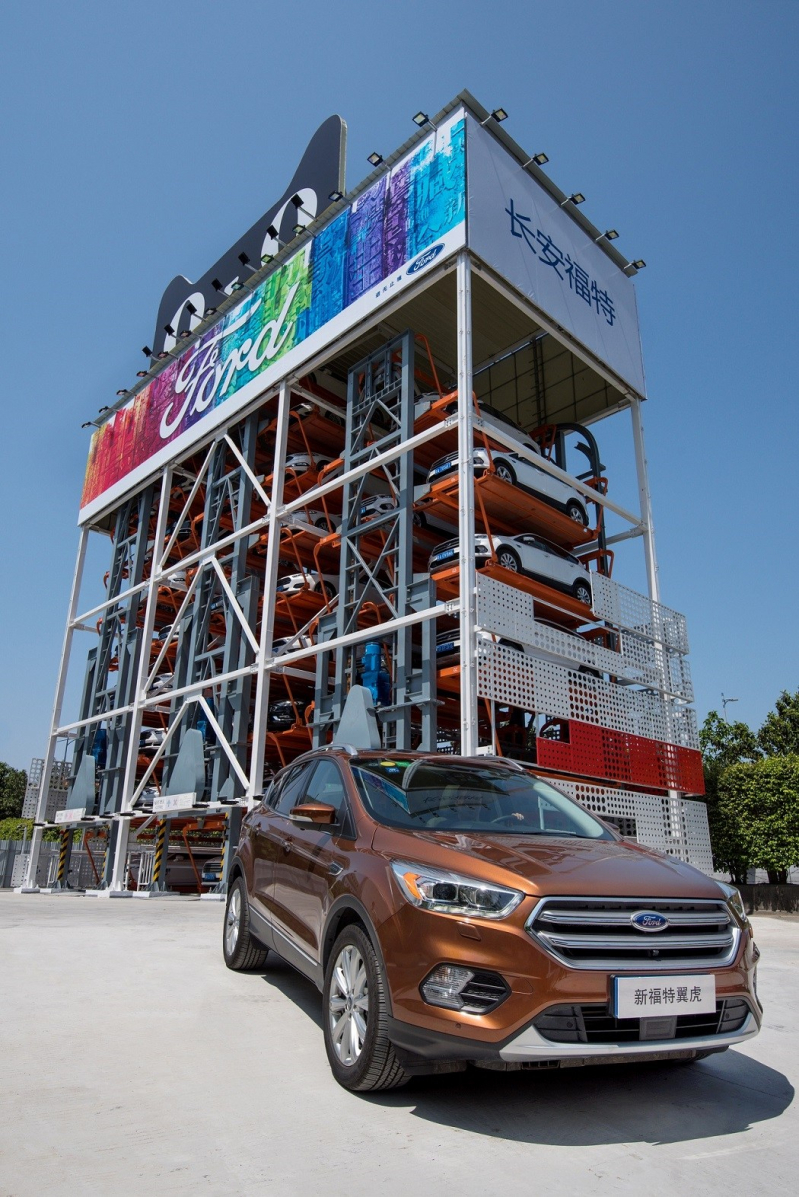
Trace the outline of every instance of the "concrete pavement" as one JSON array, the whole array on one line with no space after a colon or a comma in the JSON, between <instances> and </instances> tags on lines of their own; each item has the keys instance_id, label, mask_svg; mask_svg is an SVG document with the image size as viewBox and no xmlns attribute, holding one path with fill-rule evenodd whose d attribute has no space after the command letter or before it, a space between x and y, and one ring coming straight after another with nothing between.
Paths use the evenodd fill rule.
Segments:
<instances>
[{"instance_id":1,"label":"concrete pavement","mask_svg":"<svg viewBox=\"0 0 799 1197\"><path fill-rule=\"evenodd\" d=\"M799 1168L799 1127L793 1087L799 1074L799 920L775 917L753 919L762 955L758 983L766 1008L765 1031L750 1044L688 1067L646 1066L515 1074L467 1073L412 1081L408 1088L382 1096L356 1097L337 1087L328 1070L320 1026L320 998L314 988L272 956L265 976L231 974L221 961L221 903L119 900L2 893L0 901L0 1197L111 1197L325 1193L326 1197L442 1192L462 1197L525 1194L691 1194L782 1193L795 1190Z\"/></svg>"}]
</instances>

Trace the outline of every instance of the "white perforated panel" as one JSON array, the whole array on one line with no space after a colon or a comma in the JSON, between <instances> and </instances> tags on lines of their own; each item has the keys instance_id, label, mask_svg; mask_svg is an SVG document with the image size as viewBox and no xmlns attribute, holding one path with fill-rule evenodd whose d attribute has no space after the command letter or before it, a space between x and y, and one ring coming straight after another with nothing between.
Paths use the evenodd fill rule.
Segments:
<instances>
[{"instance_id":1,"label":"white perforated panel","mask_svg":"<svg viewBox=\"0 0 799 1197\"><path fill-rule=\"evenodd\" d=\"M681 859L708 874L713 871L706 807L704 803L686 799L672 799L658 795L638 793L559 778L554 784L589 810L600 816L634 821L636 841Z\"/></svg>"},{"instance_id":2,"label":"white perforated panel","mask_svg":"<svg viewBox=\"0 0 799 1197\"><path fill-rule=\"evenodd\" d=\"M554 717L575 720L689 748L699 748L694 711L678 707L658 693L621 686L537 657L529 656L491 641L479 640L478 645L478 694L499 703Z\"/></svg>"},{"instance_id":3,"label":"white perforated panel","mask_svg":"<svg viewBox=\"0 0 799 1197\"><path fill-rule=\"evenodd\" d=\"M537 655L585 666L646 686L655 688L687 701L693 701L693 691L687 662L682 655L633 634L618 632L619 651L614 651L546 623L536 621L534 615L534 600L530 594L489 576L477 574L478 625L497 636L517 641L534 650Z\"/></svg>"},{"instance_id":4,"label":"white perforated panel","mask_svg":"<svg viewBox=\"0 0 799 1197\"><path fill-rule=\"evenodd\" d=\"M685 616L658 603L653 603L649 598L597 573L592 573L593 609L597 616L643 637L661 642L667 647L682 653L688 653L688 642Z\"/></svg>"}]
</instances>

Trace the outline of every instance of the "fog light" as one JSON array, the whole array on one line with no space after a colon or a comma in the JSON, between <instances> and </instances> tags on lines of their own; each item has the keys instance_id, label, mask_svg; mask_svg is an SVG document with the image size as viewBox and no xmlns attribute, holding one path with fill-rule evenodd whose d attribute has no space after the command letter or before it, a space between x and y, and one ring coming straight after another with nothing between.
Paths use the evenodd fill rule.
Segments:
<instances>
[{"instance_id":1,"label":"fog light","mask_svg":"<svg viewBox=\"0 0 799 1197\"><path fill-rule=\"evenodd\" d=\"M460 994L472 979L474 975L470 970L449 964L442 964L433 970L422 985L422 993L426 1001L433 1005L450 1009L459 1010L463 1009L465 1003Z\"/></svg>"}]
</instances>

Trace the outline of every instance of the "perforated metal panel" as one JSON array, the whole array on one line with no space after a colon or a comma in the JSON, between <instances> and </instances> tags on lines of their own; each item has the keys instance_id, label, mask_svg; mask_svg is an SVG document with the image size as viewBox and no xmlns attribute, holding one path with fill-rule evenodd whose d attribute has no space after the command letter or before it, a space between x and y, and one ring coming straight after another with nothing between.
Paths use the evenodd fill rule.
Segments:
<instances>
[{"instance_id":1,"label":"perforated metal panel","mask_svg":"<svg viewBox=\"0 0 799 1197\"><path fill-rule=\"evenodd\" d=\"M684 615L660 604L652 602L649 598L622 585L603 575L592 573L591 578L593 593L593 610L597 616L646 638L660 641L667 647L683 653L689 652L686 621Z\"/></svg>"},{"instance_id":2,"label":"perforated metal panel","mask_svg":"<svg viewBox=\"0 0 799 1197\"><path fill-rule=\"evenodd\" d=\"M685 794L700 794L704 792L704 784L701 755L698 751L576 721L564 721L557 738L539 736L536 741L536 759L542 767L585 778L605 779L660 790L675 790Z\"/></svg>"},{"instance_id":3,"label":"perforated metal panel","mask_svg":"<svg viewBox=\"0 0 799 1197\"><path fill-rule=\"evenodd\" d=\"M586 808L601 817L634 821L636 841L683 860L706 873L713 871L706 807L704 803L686 799L672 799L662 796L615 789L567 779L558 779L556 785Z\"/></svg>"},{"instance_id":4,"label":"perforated metal panel","mask_svg":"<svg viewBox=\"0 0 799 1197\"><path fill-rule=\"evenodd\" d=\"M535 621L534 600L530 594L489 576L477 574L478 623L482 628L498 636L519 642L541 655L559 657L635 683L667 692L686 701L693 701L693 690L688 663L683 654L674 651L631 633L617 633L618 651L614 651L546 623Z\"/></svg>"},{"instance_id":5,"label":"perforated metal panel","mask_svg":"<svg viewBox=\"0 0 799 1197\"><path fill-rule=\"evenodd\" d=\"M481 640L478 644L478 692L483 697L508 705L558 718L574 720L688 748L699 748L694 712L680 708L658 693L621 686L540 658L529 656L491 641Z\"/></svg>"}]
</instances>

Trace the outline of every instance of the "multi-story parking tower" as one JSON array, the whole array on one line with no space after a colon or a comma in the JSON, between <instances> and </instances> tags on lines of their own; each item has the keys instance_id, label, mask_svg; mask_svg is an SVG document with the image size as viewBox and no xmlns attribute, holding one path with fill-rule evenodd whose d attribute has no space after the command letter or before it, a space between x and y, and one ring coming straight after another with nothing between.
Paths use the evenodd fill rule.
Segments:
<instances>
[{"instance_id":1,"label":"multi-story parking tower","mask_svg":"<svg viewBox=\"0 0 799 1197\"><path fill-rule=\"evenodd\" d=\"M373 690L385 748L507 754L533 765L626 833L710 869L702 779L683 616L661 604L641 417L645 389L633 281L636 271L576 205L502 129L500 121L464 92L433 120L418 114L416 135L348 196L334 187L323 205L307 187L290 195L263 235L261 262L242 251L242 280L212 279L216 299L189 285L143 380L105 414L93 436L80 516L80 542L44 778L63 739L72 741L71 793L60 821L105 822L110 830L102 888L123 893L131 883L130 861L142 829L170 824L225 828L229 849L245 808L257 801L270 774L313 746L333 740L349 688L358 682ZM600 459L601 420L631 419L640 512L618 505ZM81 580L89 537L107 537L110 555L104 600L81 612ZM73 640L90 635L79 709L65 717L62 706ZM641 546L649 593L637 593L619 582L613 554ZM40 826L34 836L27 883L35 884ZM144 883L163 886L156 839L156 862Z\"/></svg>"}]
</instances>

